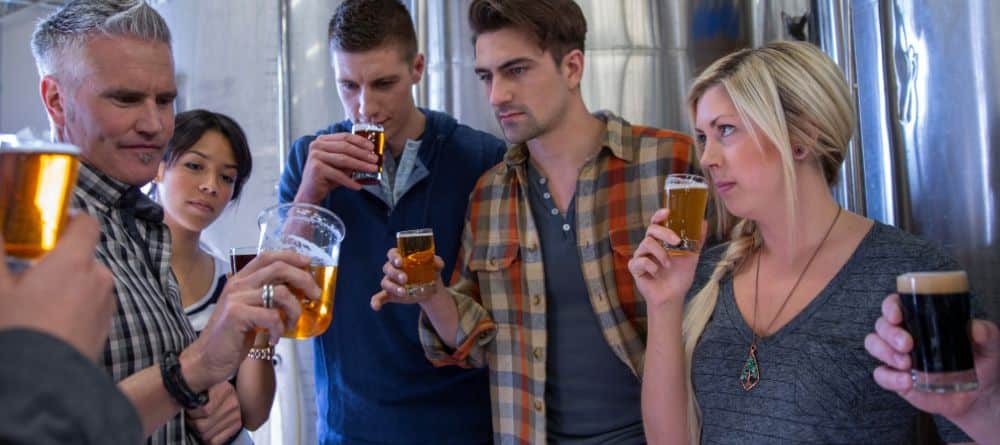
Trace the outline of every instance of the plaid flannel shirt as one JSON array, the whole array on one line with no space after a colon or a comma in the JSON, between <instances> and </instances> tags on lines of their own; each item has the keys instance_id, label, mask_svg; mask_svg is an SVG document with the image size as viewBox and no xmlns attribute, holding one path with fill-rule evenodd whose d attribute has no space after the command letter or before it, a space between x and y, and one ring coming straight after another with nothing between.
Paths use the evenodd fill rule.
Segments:
<instances>
[{"instance_id":1,"label":"plaid flannel shirt","mask_svg":"<svg viewBox=\"0 0 1000 445\"><path fill-rule=\"evenodd\" d=\"M546 311L543 260L537 232L529 205L525 165L529 157L526 145L511 146L504 161L483 175L471 195L455 282L450 289L460 317L455 351L447 347L422 312L419 333L427 356L435 365L489 366L495 442L503 444L545 443ZM616 355L641 379L646 337L646 303L636 289L626 265L641 240L652 214L663 205L663 186L667 174L689 172L694 168L694 152L691 137L671 131L635 126L607 112L596 114L606 122L602 149L581 168L575 195L579 253L590 300L606 340Z\"/></svg>"},{"instance_id":2,"label":"plaid flannel shirt","mask_svg":"<svg viewBox=\"0 0 1000 445\"><path fill-rule=\"evenodd\" d=\"M157 363L166 351L179 352L197 338L183 310L176 279L170 267L171 240L168 228L162 221L162 211L156 204L144 199L134 187L111 178L81 162L72 205L100 221L101 235L95 256L113 273L117 305L102 363L116 383ZM144 442L152 445L167 444L199 443L193 428L185 428L182 412L151 434ZM129 194L143 202L138 204L128 200Z\"/></svg>"}]
</instances>

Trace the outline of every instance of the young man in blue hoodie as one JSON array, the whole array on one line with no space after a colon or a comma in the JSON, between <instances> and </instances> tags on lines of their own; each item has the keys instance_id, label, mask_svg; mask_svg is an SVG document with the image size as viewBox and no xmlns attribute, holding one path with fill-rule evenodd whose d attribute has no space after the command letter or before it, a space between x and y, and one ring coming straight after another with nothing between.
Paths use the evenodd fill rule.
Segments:
<instances>
[{"instance_id":1,"label":"young man in blue hoodie","mask_svg":"<svg viewBox=\"0 0 1000 445\"><path fill-rule=\"evenodd\" d=\"M280 201L316 204L331 210L344 220L347 233L341 251L333 319L329 330L315 341L319 439L322 444L376 443L480 444L492 441L488 374L483 370L436 368L424 358L417 329L419 306L393 305L377 313L369 307L370 296L379 290L386 250L396 245L396 231L421 228L433 228L437 253L446 263L441 275L448 281L458 252L469 195L480 175L502 160L506 146L500 139L460 124L446 114L415 107L411 88L421 79L426 61L418 52L414 28L407 10L398 0L348 0L339 6L329 24L329 42L339 95L349 119L294 142L280 185ZM351 178L352 171L376 172L372 145L364 138L351 134L352 121L379 124L385 128L385 153L381 183L363 186Z\"/></svg>"}]
</instances>

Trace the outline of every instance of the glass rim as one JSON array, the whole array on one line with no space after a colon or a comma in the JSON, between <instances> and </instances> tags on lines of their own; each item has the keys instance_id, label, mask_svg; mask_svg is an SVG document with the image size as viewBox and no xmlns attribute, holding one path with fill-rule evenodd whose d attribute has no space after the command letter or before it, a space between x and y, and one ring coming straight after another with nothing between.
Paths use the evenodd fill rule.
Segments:
<instances>
[{"instance_id":1,"label":"glass rim","mask_svg":"<svg viewBox=\"0 0 1000 445\"><path fill-rule=\"evenodd\" d=\"M258 246L245 245L247 246L242 246L232 247L228 250L230 255L243 255L251 253L255 254L259 254Z\"/></svg>"},{"instance_id":2,"label":"glass rim","mask_svg":"<svg viewBox=\"0 0 1000 445\"><path fill-rule=\"evenodd\" d=\"M264 209L259 212L257 220L258 228L263 224L265 216L273 212L288 209L297 208L306 209L317 213L330 220L335 230L339 232L339 238L338 242L342 242L346 237L346 227L341 219L333 212L323 207L311 204L291 202L282 204L273 205Z\"/></svg>"},{"instance_id":3,"label":"glass rim","mask_svg":"<svg viewBox=\"0 0 1000 445\"><path fill-rule=\"evenodd\" d=\"M396 234L397 239L400 238L420 236L424 236L429 235L433 237L433 228L421 228L419 229L414 229L399 231Z\"/></svg>"},{"instance_id":4,"label":"glass rim","mask_svg":"<svg viewBox=\"0 0 1000 445\"><path fill-rule=\"evenodd\" d=\"M705 177L701 175L688 173L671 173L667 175L666 180L668 181L673 178L699 182L703 183L707 182Z\"/></svg>"},{"instance_id":5,"label":"glass rim","mask_svg":"<svg viewBox=\"0 0 1000 445\"><path fill-rule=\"evenodd\" d=\"M71 144L34 140L20 140L15 137L7 137L10 135L0 134L0 152L12 152L37 154L67 154L76 156L80 156L81 150L76 146Z\"/></svg>"},{"instance_id":6,"label":"glass rim","mask_svg":"<svg viewBox=\"0 0 1000 445\"><path fill-rule=\"evenodd\" d=\"M357 122L352 124L351 132L354 133L357 131L380 131L384 132L384 127L378 124L361 122Z\"/></svg>"}]
</instances>

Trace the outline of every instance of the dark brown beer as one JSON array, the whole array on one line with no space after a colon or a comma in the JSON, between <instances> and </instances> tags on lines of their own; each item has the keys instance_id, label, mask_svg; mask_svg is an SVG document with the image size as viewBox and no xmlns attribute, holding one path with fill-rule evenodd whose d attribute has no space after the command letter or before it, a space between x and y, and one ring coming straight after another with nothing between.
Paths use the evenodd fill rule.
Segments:
<instances>
[{"instance_id":1,"label":"dark brown beer","mask_svg":"<svg viewBox=\"0 0 1000 445\"><path fill-rule=\"evenodd\" d=\"M378 168L377 172L372 173L368 172L357 171L352 174L352 179L363 185L376 185L380 183L383 169L384 149L384 130L382 126L373 124L356 123L352 128L352 133L363 137L372 142L377 159L376 164Z\"/></svg>"},{"instance_id":2,"label":"dark brown beer","mask_svg":"<svg viewBox=\"0 0 1000 445\"><path fill-rule=\"evenodd\" d=\"M413 230L397 232L397 247L403 263L402 268L407 277L406 288L421 288L435 283L437 273L434 265L435 247L432 229Z\"/></svg>"},{"instance_id":3,"label":"dark brown beer","mask_svg":"<svg viewBox=\"0 0 1000 445\"><path fill-rule=\"evenodd\" d=\"M4 148L0 150L0 225L8 256L29 260L37 259L54 247L67 220L69 203L76 181L78 165L77 152L68 149L64 150Z\"/></svg>"},{"instance_id":4,"label":"dark brown beer","mask_svg":"<svg viewBox=\"0 0 1000 445\"><path fill-rule=\"evenodd\" d=\"M332 313L335 297L335 291L338 266L311 265L307 270L314 278L321 291L321 296L319 300L310 300L305 298L303 293L296 289L292 289L302 307L302 312L296 326L284 332L282 336L287 338L302 339L310 338L321 334L327 330L332 319Z\"/></svg>"},{"instance_id":5,"label":"dark brown beer","mask_svg":"<svg viewBox=\"0 0 1000 445\"><path fill-rule=\"evenodd\" d=\"M920 390L942 392L968 390L977 388L970 335L971 323L971 304L966 275L963 271L946 272L926 272L905 274L897 277L897 290L900 296L904 315L904 328L913 336L914 345L911 355L914 387Z\"/></svg>"}]
</instances>

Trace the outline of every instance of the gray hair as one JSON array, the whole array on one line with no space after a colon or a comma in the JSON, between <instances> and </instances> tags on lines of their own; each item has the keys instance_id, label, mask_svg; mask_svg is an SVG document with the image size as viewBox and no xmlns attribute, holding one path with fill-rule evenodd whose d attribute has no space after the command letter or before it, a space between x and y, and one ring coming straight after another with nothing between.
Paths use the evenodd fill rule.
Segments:
<instances>
[{"instance_id":1,"label":"gray hair","mask_svg":"<svg viewBox=\"0 0 1000 445\"><path fill-rule=\"evenodd\" d=\"M31 42L32 51L41 77L60 71L64 68L62 61L70 50L81 49L87 40L97 35L129 36L151 41L162 42L170 46L171 40L170 32L167 24L160 14L144 0L73 0L37 24Z\"/></svg>"}]
</instances>

